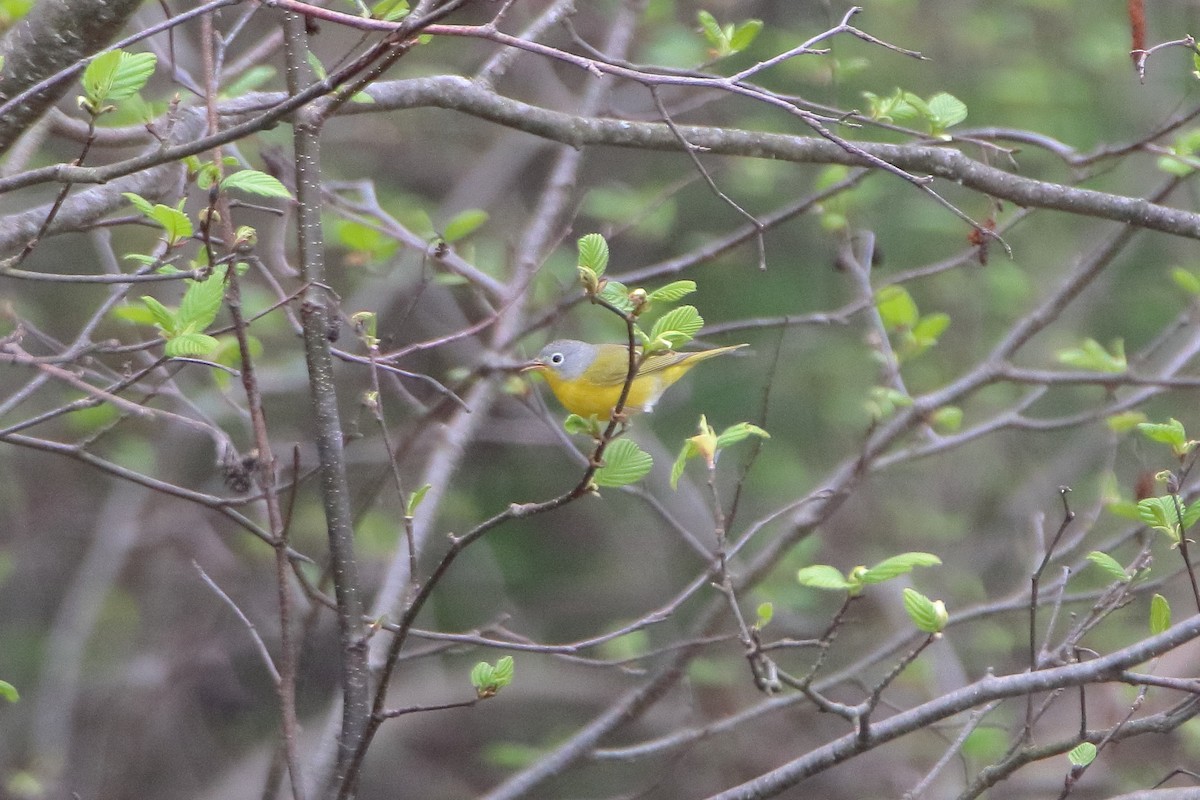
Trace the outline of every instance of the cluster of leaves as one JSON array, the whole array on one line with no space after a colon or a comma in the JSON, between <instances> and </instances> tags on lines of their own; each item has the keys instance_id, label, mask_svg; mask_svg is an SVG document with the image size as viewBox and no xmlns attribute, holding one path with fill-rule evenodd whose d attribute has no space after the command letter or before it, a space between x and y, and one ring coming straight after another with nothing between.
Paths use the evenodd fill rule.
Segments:
<instances>
[{"instance_id":1,"label":"cluster of leaves","mask_svg":"<svg viewBox=\"0 0 1200 800\"><path fill-rule=\"evenodd\" d=\"M158 329L166 340L164 354L170 357L204 357L216 350L220 344L219 340L203 332L211 325L220 309L223 300L227 267L218 265L207 279L200 281L188 280L188 287L178 309L169 308L153 297L147 295L140 297L149 316L136 316L133 321L151 321Z\"/></svg>"},{"instance_id":2,"label":"cluster of leaves","mask_svg":"<svg viewBox=\"0 0 1200 800\"><path fill-rule=\"evenodd\" d=\"M748 19L736 24L730 22L722 27L711 13L705 10L700 10L697 15L701 30L710 48L710 56L715 59L724 58L745 50L757 37L763 27L762 19Z\"/></svg>"},{"instance_id":3,"label":"cluster of leaves","mask_svg":"<svg viewBox=\"0 0 1200 800\"><path fill-rule=\"evenodd\" d=\"M770 438L769 434L760 427L748 422L737 423L727 428L718 435L715 430L708 422L705 416L701 414L698 434L686 440L672 468L670 481L672 489L676 488L688 461L696 457L702 457L709 471L714 470L720 451L753 436L761 438Z\"/></svg>"},{"instance_id":4,"label":"cluster of leaves","mask_svg":"<svg viewBox=\"0 0 1200 800\"><path fill-rule=\"evenodd\" d=\"M892 351L898 364L902 364L923 354L938 343L940 338L951 322L949 315L939 312L922 315L915 300L904 287L897 285L882 287L875 295L875 304L880 320L892 343ZM871 389L865 405L874 420L881 420L890 416L898 409L912 404L912 399L900 389L888 386L876 386ZM929 422L940 432L953 432L961 426L962 412L958 407L948 406L939 409L931 415ZM875 355L881 359L887 358L881 351Z\"/></svg>"},{"instance_id":5,"label":"cluster of leaves","mask_svg":"<svg viewBox=\"0 0 1200 800\"><path fill-rule=\"evenodd\" d=\"M631 290L619 282L604 277L609 261L609 246L602 235L593 233L582 237L578 242L578 274L586 293L636 319L640 318L658 304L676 303L696 290L696 282L689 280L676 281L652 291L636 288ZM695 306L685 305L671 309L656 320L647 334L639 324L634 326L635 337L646 355L676 349L690 341L705 323Z\"/></svg>"},{"instance_id":6,"label":"cluster of leaves","mask_svg":"<svg viewBox=\"0 0 1200 800\"><path fill-rule=\"evenodd\" d=\"M94 118L116 109L114 103L137 95L155 71L157 59L152 53L131 53L120 50L112 50L95 57L86 68L81 79L84 95L77 98L78 105Z\"/></svg>"},{"instance_id":7,"label":"cluster of leaves","mask_svg":"<svg viewBox=\"0 0 1200 800\"><path fill-rule=\"evenodd\" d=\"M881 289L876 293L875 302L882 323L892 338L894 351L900 363L916 358L935 345L952 320L947 314L940 312L921 315L916 302L904 287L892 284Z\"/></svg>"},{"instance_id":8,"label":"cluster of leaves","mask_svg":"<svg viewBox=\"0 0 1200 800\"><path fill-rule=\"evenodd\" d=\"M1180 177L1186 177L1200 167L1200 160L1195 156L1200 149L1200 129L1193 129L1179 135L1165 152L1156 162L1158 169L1168 174Z\"/></svg>"},{"instance_id":9,"label":"cluster of leaves","mask_svg":"<svg viewBox=\"0 0 1200 800\"><path fill-rule=\"evenodd\" d=\"M1128 368L1122 339L1115 339L1107 350L1094 339L1086 338L1079 347L1065 349L1058 352L1057 357L1060 363L1083 370L1114 373L1122 373Z\"/></svg>"},{"instance_id":10,"label":"cluster of leaves","mask_svg":"<svg viewBox=\"0 0 1200 800\"><path fill-rule=\"evenodd\" d=\"M965 120L968 114L967 106L951 94L940 92L926 99L898 88L891 95L882 96L869 92L862 93L868 103L868 116L872 119L887 123L917 120L925 124L931 136L948 139L947 130Z\"/></svg>"},{"instance_id":11,"label":"cluster of leaves","mask_svg":"<svg viewBox=\"0 0 1200 800\"><path fill-rule=\"evenodd\" d=\"M801 585L822 590L844 592L853 597L860 596L867 586L884 582L908 573L917 567L937 566L943 562L935 555L923 552L907 552L888 558L872 567L857 566L844 574L835 567L822 564L806 566L797 572L797 580ZM919 630L931 634L940 633L948 623L949 615L942 600L935 601L910 588L905 588L903 592L903 604L906 612Z\"/></svg>"},{"instance_id":12,"label":"cluster of leaves","mask_svg":"<svg viewBox=\"0 0 1200 800\"><path fill-rule=\"evenodd\" d=\"M514 661L512 656L503 656L494 665L483 662L477 663L470 673L470 679L479 699L485 699L493 697L503 688L512 682L514 674Z\"/></svg>"}]
</instances>

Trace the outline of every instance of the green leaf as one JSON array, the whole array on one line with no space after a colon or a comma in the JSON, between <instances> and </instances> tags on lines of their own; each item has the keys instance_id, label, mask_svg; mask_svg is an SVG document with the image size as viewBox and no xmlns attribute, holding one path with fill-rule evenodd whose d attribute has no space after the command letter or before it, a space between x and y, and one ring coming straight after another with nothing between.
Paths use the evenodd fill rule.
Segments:
<instances>
[{"instance_id":1,"label":"green leaf","mask_svg":"<svg viewBox=\"0 0 1200 800\"><path fill-rule=\"evenodd\" d=\"M383 0L374 5L371 9L371 16L377 19L381 19L385 21L395 21L407 15L410 9L409 4L406 0Z\"/></svg>"},{"instance_id":2,"label":"green leaf","mask_svg":"<svg viewBox=\"0 0 1200 800\"><path fill-rule=\"evenodd\" d=\"M148 201L135 193L129 192L125 192L121 195L126 198L140 213L147 217L151 216L154 206Z\"/></svg>"},{"instance_id":3,"label":"green leaf","mask_svg":"<svg viewBox=\"0 0 1200 800\"><path fill-rule=\"evenodd\" d=\"M406 505L406 517L415 517L415 513L427 493L433 487L427 483L419 488L411 494Z\"/></svg>"},{"instance_id":4,"label":"green leaf","mask_svg":"<svg viewBox=\"0 0 1200 800\"><path fill-rule=\"evenodd\" d=\"M933 413L930 418L930 422L936 431L943 434L956 433L961 427L964 411L958 406L943 406Z\"/></svg>"},{"instance_id":5,"label":"green leaf","mask_svg":"<svg viewBox=\"0 0 1200 800\"><path fill-rule=\"evenodd\" d=\"M854 586L839 570L829 565L812 565L798 569L797 580L801 585L816 589L836 591L847 591Z\"/></svg>"},{"instance_id":6,"label":"green leaf","mask_svg":"<svg viewBox=\"0 0 1200 800\"><path fill-rule=\"evenodd\" d=\"M634 483L649 473L653 465L652 457L630 439L618 439L610 444L604 454L605 464L596 471L593 480L598 486L617 487Z\"/></svg>"},{"instance_id":7,"label":"green leaf","mask_svg":"<svg viewBox=\"0 0 1200 800\"><path fill-rule=\"evenodd\" d=\"M268 65L256 65L246 70L223 89L221 94L225 97L236 98L255 90L275 76L277 72L276 68Z\"/></svg>"},{"instance_id":8,"label":"green leaf","mask_svg":"<svg viewBox=\"0 0 1200 800\"><path fill-rule=\"evenodd\" d=\"M165 306L152 296L142 296L141 299L153 317L154 322L166 335L171 336L178 330L178 325L174 314Z\"/></svg>"},{"instance_id":9,"label":"green leaf","mask_svg":"<svg viewBox=\"0 0 1200 800\"><path fill-rule=\"evenodd\" d=\"M216 338L202 333L192 332L186 332L178 335L168 340L164 348L164 354L170 357L203 357L213 352L219 347L220 343Z\"/></svg>"},{"instance_id":10,"label":"green leaf","mask_svg":"<svg viewBox=\"0 0 1200 800\"><path fill-rule=\"evenodd\" d=\"M291 198L290 191L276 178L259 170L245 169L228 175L221 182L221 190L231 190L235 189L262 197Z\"/></svg>"},{"instance_id":11,"label":"green leaf","mask_svg":"<svg viewBox=\"0 0 1200 800\"><path fill-rule=\"evenodd\" d=\"M662 302L671 303L676 302L696 290L696 282L689 280L679 280L666 285L649 293L647 297L648 301L653 302Z\"/></svg>"},{"instance_id":12,"label":"green leaf","mask_svg":"<svg viewBox=\"0 0 1200 800\"><path fill-rule=\"evenodd\" d=\"M1128 575L1123 567L1113 558L1107 554L1100 551L1092 551L1087 556L1087 560L1094 564L1114 580L1123 583L1128 582L1131 576Z\"/></svg>"},{"instance_id":13,"label":"green leaf","mask_svg":"<svg viewBox=\"0 0 1200 800\"><path fill-rule=\"evenodd\" d=\"M1146 421L1147 417L1144 413L1136 411L1127 411L1110 416L1107 420L1108 427L1115 433L1127 433Z\"/></svg>"},{"instance_id":14,"label":"green leaf","mask_svg":"<svg viewBox=\"0 0 1200 800\"><path fill-rule=\"evenodd\" d=\"M1152 635L1157 635L1167 630L1171 625L1171 610L1168 602L1163 595L1155 593L1152 598L1151 603L1149 622L1150 631Z\"/></svg>"},{"instance_id":15,"label":"green leaf","mask_svg":"<svg viewBox=\"0 0 1200 800\"><path fill-rule=\"evenodd\" d=\"M884 287L876 293L876 306L885 328L893 332L912 329L917 323L919 319L919 313L917 305L906 289L901 286L894 285Z\"/></svg>"},{"instance_id":16,"label":"green leaf","mask_svg":"<svg viewBox=\"0 0 1200 800\"><path fill-rule=\"evenodd\" d=\"M585 418L575 414L569 414L564 421L564 428L567 433L571 435L585 434L598 436L601 431L599 423L595 417Z\"/></svg>"},{"instance_id":17,"label":"green leaf","mask_svg":"<svg viewBox=\"0 0 1200 800\"><path fill-rule=\"evenodd\" d=\"M470 209L457 214L446 226L442 238L448 243L452 243L466 237L487 222L490 215L485 211L478 209Z\"/></svg>"},{"instance_id":18,"label":"green leaf","mask_svg":"<svg viewBox=\"0 0 1200 800\"><path fill-rule=\"evenodd\" d=\"M942 92L931 97L927 103L930 123L932 132L938 134L966 119L968 112L966 105L952 95Z\"/></svg>"},{"instance_id":19,"label":"green leaf","mask_svg":"<svg viewBox=\"0 0 1200 800\"><path fill-rule=\"evenodd\" d=\"M912 331L914 336L919 340L927 340L932 344L936 342L949 325L951 321L949 315L941 312L935 312L920 318Z\"/></svg>"},{"instance_id":20,"label":"green leaf","mask_svg":"<svg viewBox=\"0 0 1200 800\"><path fill-rule=\"evenodd\" d=\"M689 438L684 443L672 467L670 479L670 485L673 490L677 488L677 484L685 469L687 461L699 454L699 450L695 441Z\"/></svg>"},{"instance_id":21,"label":"green leaf","mask_svg":"<svg viewBox=\"0 0 1200 800\"><path fill-rule=\"evenodd\" d=\"M224 298L226 268L221 264L205 281L188 281L189 285L182 300L177 316L177 326L181 329L190 327L194 330L202 331L212 323L219 311Z\"/></svg>"},{"instance_id":22,"label":"green leaf","mask_svg":"<svg viewBox=\"0 0 1200 800\"><path fill-rule=\"evenodd\" d=\"M690 305L685 305L671 310L658 319L652 327L650 334L650 340L654 342L665 341L674 349L691 340L698 331L703 327L704 321L695 307Z\"/></svg>"},{"instance_id":23,"label":"green leaf","mask_svg":"<svg viewBox=\"0 0 1200 800\"><path fill-rule=\"evenodd\" d=\"M1200 518L1200 498L1189 505L1183 506L1182 520L1183 524L1183 528L1185 531L1191 528Z\"/></svg>"},{"instance_id":24,"label":"green leaf","mask_svg":"<svg viewBox=\"0 0 1200 800\"><path fill-rule=\"evenodd\" d=\"M696 14L703 33L708 42L715 48L720 48L727 44L723 31L713 15L709 12L705 10L701 10Z\"/></svg>"},{"instance_id":25,"label":"green leaf","mask_svg":"<svg viewBox=\"0 0 1200 800\"><path fill-rule=\"evenodd\" d=\"M767 602L763 602L756 608L756 617L755 628L761 630L773 619L774 609L773 603Z\"/></svg>"},{"instance_id":26,"label":"green leaf","mask_svg":"<svg viewBox=\"0 0 1200 800\"><path fill-rule=\"evenodd\" d=\"M118 51L119 57L113 77L105 100L112 101L122 100L138 93L145 85L154 72L158 58L152 53L130 53Z\"/></svg>"},{"instance_id":27,"label":"green leaf","mask_svg":"<svg viewBox=\"0 0 1200 800\"><path fill-rule=\"evenodd\" d=\"M514 675L514 662L512 656L503 656L494 666L484 662L477 663L470 673L470 680L479 698L486 698L494 696L498 691L511 683Z\"/></svg>"},{"instance_id":28,"label":"green leaf","mask_svg":"<svg viewBox=\"0 0 1200 800\"><path fill-rule=\"evenodd\" d=\"M113 50L101 54L92 60L85 69L81 82L86 96L94 110L98 110L99 105L105 102L111 89L121 57L121 51Z\"/></svg>"},{"instance_id":29,"label":"green leaf","mask_svg":"<svg viewBox=\"0 0 1200 800\"><path fill-rule=\"evenodd\" d=\"M1090 742L1082 742L1074 748L1067 754L1069 762L1076 767L1085 767L1094 761L1097 754L1097 749L1095 745Z\"/></svg>"},{"instance_id":30,"label":"green leaf","mask_svg":"<svg viewBox=\"0 0 1200 800\"><path fill-rule=\"evenodd\" d=\"M578 251L578 266L591 269L598 276L602 276L607 268L609 260L609 249L605 239L600 233L592 233L580 238L577 243Z\"/></svg>"},{"instance_id":31,"label":"green leaf","mask_svg":"<svg viewBox=\"0 0 1200 800\"><path fill-rule=\"evenodd\" d=\"M1194 273L1181 267L1176 267L1171 274L1172 280L1184 291L1194 296L1200 296L1200 278Z\"/></svg>"},{"instance_id":32,"label":"green leaf","mask_svg":"<svg viewBox=\"0 0 1200 800\"><path fill-rule=\"evenodd\" d=\"M861 582L865 584L874 584L883 582L907 573L919 566L925 567L942 565L940 558L933 554L922 552L908 552L888 558L866 571L860 578Z\"/></svg>"},{"instance_id":33,"label":"green leaf","mask_svg":"<svg viewBox=\"0 0 1200 800\"><path fill-rule=\"evenodd\" d=\"M15 703L19 701L19 694L16 688L11 684L0 679L0 696L9 702Z\"/></svg>"},{"instance_id":34,"label":"green leaf","mask_svg":"<svg viewBox=\"0 0 1200 800\"><path fill-rule=\"evenodd\" d=\"M755 39L763 28L763 22L758 19L748 19L735 26L734 32L729 39L729 49L730 53L740 52L748 47Z\"/></svg>"},{"instance_id":35,"label":"green leaf","mask_svg":"<svg viewBox=\"0 0 1200 800\"><path fill-rule=\"evenodd\" d=\"M768 439L770 435L760 427L748 422L741 422L726 428L716 439L716 450L720 451L724 448L742 441L752 436Z\"/></svg>"},{"instance_id":36,"label":"green leaf","mask_svg":"<svg viewBox=\"0 0 1200 800\"><path fill-rule=\"evenodd\" d=\"M322 80L327 77L327 71L322 63L316 55L310 49L306 55L307 62L317 79Z\"/></svg>"},{"instance_id":37,"label":"green leaf","mask_svg":"<svg viewBox=\"0 0 1200 800\"><path fill-rule=\"evenodd\" d=\"M619 282L610 279L599 293L599 297L626 313L634 309L634 305L630 299L628 288Z\"/></svg>"},{"instance_id":38,"label":"green leaf","mask_svg":"<svg viewBox=\"0 0 1200 800\"><path fill-rule=\"evenodd\" d=\"M1141 423L1136 426L1139 431L1150 440L1170 445L1174 453L1178 456L1186 455L1195 446L1195 442L1188 440L1184 426L1177 419L1171 418L1168 423Z\"/></svg>"},{"instance_id":39,"label":"green leaf","mask_svg":"<svg viewBox=\"0 0 1200 800\"><path fill-rule=\"evenodd\" d=\"M1092 371L1118 373L1124 372L1127 366L1124 351L1123 340L1119 339L1113 341L1111 353L1093 339L1089 338L1084 340L1080 347L1063 350L1056 355L1060 363L1077 368Z\"/></svg>"},{"instance_id":40,"label":"green leaf","mask_svg":"<svg viewBox=\"0 0 1200 800\"><path fill-rule=\"evenodd\" d=\"M914 590L906 587L903 591L903 602L905 610L916 627L920 630L927 633L937 633L943 630L948 620L948 615L941 601L934 601Z\"/></svg>"}]
</instances>

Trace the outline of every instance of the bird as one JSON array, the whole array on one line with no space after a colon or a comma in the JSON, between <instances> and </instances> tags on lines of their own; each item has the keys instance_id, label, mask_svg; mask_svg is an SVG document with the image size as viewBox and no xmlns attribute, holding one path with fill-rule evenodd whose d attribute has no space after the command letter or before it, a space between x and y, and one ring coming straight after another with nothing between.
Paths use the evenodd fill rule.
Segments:
<instances>
[{"instance_id":1,"label":"bird","mask_svg":"<svg viewBox=\"0 0 1200 800\"><path fill-rule=\"evenodd\" d=\"M611 343L593 344L576 340L564 339L550 342L524 367L524 371L536 371L542 374L559 403L569 412L585 418L609 419L621 395L629 370L629 349L627 345ZM739 349L748 345L740 344L690 352L667 351L651 354L641 362L622 411L650 411L665 390L701 361ZM635 357L640 358L640 349L635 351Z\"/></svg>"}]
</instances>

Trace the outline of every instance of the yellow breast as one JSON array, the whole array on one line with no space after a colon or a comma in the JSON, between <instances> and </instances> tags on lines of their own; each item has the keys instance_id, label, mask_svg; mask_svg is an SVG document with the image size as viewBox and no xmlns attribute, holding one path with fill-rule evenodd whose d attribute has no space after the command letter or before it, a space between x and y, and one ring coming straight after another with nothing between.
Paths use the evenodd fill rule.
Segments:
<instances>
[{"instance_id":1,"label":"yellow breast","mask_svg":"<svg viewBox=\"0 0 1200 800\"><path fill-rule=\"evenodd\" d=\"M548 370L543 373L550 388L562 406L572 413L585 418L593 416L603 420L609 418L619 399L623 384L597 384L582 378L566 380L553 371ZM665 389L681 377L691 365L679 365L650 374L637 376L633 382L625 406L626 413L648 410L659 398Z\"/></svg>"}]
</instances>

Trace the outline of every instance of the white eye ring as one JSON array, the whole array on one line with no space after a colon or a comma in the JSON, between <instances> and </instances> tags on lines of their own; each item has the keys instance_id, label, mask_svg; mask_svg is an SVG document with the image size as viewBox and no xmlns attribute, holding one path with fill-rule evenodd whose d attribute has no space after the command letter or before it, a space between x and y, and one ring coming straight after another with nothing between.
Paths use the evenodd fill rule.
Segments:
<instances>
[{"instance_id":1,"label":"white eye ring","mask_svg":"<svg viewBox=\"0 0 1200 800\"><path fill-rule=\"evenodd\" d=\"M563 363L565 359L564 354L557 352L550 356L549 362L555 365L559 365Z\"/></svg>"}]
</instances>

